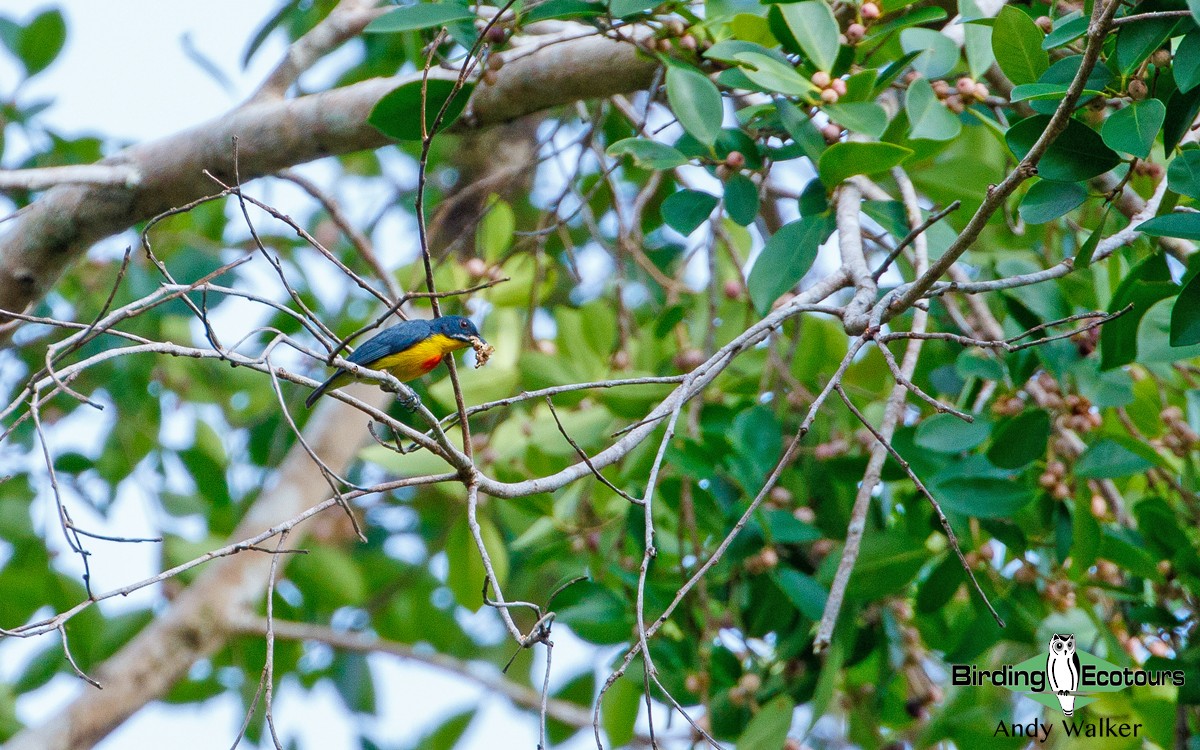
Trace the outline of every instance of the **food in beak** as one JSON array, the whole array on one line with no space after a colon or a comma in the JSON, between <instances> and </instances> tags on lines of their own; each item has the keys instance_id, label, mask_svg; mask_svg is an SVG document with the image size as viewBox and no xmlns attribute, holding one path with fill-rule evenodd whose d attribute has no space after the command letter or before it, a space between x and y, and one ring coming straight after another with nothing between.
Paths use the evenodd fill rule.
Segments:
<instances>
[{"instance_id":1,"label":"food in beak","mask_svg":"<svg viewBox=\"0 0 1200 750\"><path fill-rule=\"evenodd\" d=\"M495 350L494 347L478 337L471 337L471 344L476 355L476 359L475 368L483 367Z\"/></svg>"}]
</instances>

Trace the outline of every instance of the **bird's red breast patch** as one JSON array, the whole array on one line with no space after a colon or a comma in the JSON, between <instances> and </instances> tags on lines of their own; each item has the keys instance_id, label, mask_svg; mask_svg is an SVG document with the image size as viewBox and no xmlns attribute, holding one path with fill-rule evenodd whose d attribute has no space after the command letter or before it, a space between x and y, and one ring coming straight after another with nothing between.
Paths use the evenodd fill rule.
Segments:
<instances>
[{"instance_id":1,"label":"bird's red breast patch","mask_svg":"<svg viewBox=\"0 0 1200 750\"><path fill-rule=\"evenodd\" d=\"M427 373L436 368L441 361L442 357L441 356L438 356L427 359L421 363L424 372Z\"/></svg>"}]
</instances>

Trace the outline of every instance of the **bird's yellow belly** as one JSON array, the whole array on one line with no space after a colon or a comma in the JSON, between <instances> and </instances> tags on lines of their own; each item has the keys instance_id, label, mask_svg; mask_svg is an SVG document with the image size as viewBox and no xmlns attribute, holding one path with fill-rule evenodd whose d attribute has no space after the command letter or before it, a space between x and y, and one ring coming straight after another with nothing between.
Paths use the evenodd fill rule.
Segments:
<instances>
[{"instance_id":1,"label":"bird's yellow belly","mask_svg":"<svg viewBox=\"0 0 1200 750\"><path fill-rule=\"evenodd\" d=\"M438 334L430 337L403 351L380 358L370 365L371 369L386 370L402 382L415 379L432 371L447 353L467 347L467 343Z\"/></svg>"}]
</instances>

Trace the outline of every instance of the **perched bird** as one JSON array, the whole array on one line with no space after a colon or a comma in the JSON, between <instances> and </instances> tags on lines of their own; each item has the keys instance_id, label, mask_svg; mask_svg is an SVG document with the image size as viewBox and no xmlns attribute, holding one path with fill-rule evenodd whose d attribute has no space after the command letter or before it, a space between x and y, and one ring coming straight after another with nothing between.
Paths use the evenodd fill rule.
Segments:
<instances>
[{"instance_id":1,"label":"perched bird","mask_svg":"<svg viewBox=\"0 0 1200 750\"><path fill-rule=\"evenodd\" d=\"M431 320L418 319L406 321L385 330L363 343L346 360L370 369L387 371L403 383L413 380L432 371L449 352L472 346L490 349L470 320L461 316L450 315ZM306 400L306 406L310 408L321 395L330 388L338 388L350 382L354 378L349 372L340 369L313 391Z\"/></svg>"}]
</instances>

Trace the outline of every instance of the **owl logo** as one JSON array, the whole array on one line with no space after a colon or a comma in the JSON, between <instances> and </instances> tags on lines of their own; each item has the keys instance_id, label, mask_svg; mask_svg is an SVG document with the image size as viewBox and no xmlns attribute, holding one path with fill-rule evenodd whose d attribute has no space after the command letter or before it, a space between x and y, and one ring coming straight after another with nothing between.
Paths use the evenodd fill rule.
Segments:
<instances>
[{"instance_id":1,"label":"owl logo","mask_svg":"<svg viewBox=\"0 0 1200 750\"><path fill-rule=\"evenodd\" d=\"M1046 669L1047 682L1058 698L1060 705L1065 716L1072 716L1076 694L1080 680L1080 661L1076 652L1074 634L1061 635L1056 633L1052 635Z\"/></svg>"}]
</instances>

